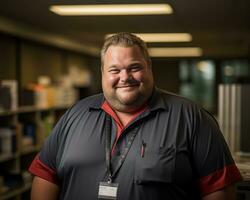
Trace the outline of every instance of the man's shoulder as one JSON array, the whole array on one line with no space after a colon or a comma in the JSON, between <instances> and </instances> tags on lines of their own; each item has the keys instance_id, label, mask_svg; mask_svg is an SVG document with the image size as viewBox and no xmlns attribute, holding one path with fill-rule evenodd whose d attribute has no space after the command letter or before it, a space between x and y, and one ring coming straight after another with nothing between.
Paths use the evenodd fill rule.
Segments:
<instances>
[{"instance_id":1,"label":"man's shoulder","mask_svg":"<svg viewBox=\"0 0 250 200\"><path fill-rule=\"evenodd\" d=\"M200 105L191 100L187 98L171 92L160 89L157 89L158 92L163 99L166 104L170 107L180 107L178 106L185 107L194 107L199 108L200 106Z\"/></svg>"},{"instance_id":2,"label":"man's shoulder","mask_svg":"<svg viewBox=\"0 0 250 200\"><path fill-rule=\"evenodd\" d=\"M183 113L188 114L189 118L192 115L198 116L201 118L207 118L211 119L217 123L217 122L213 115L205 109L199 104L185 97L167 91L161 90L159 90L159 92L165 103L168 107L170 109L176 113Z\"/></svg>"},{"instance_id":3,"label":"man's shoulder","mask_svg":"<svg viewBox=\"0 0 250 200\"><path fill-rule=\"evenodd\" d=\"M104 97L103 93L98 93L100 94L97 94L90 96L84 98L78 101L76 105L88 107L100 107L104 101Z\"/></svg>"},{"instance_id":4,"label":"man's shoulder","mask_svg":"<svg viewBox=\"0 0 250 200\"><path fill-rule=\"evenodd\" d=\"M84 111L92 108L96 109L100 109L104 101L104 97L103 93L100 93L95 95L89 96L80 100L73 105L70 110L71 113L79 112L83 112Z\"/></svg>"}]
</instances>

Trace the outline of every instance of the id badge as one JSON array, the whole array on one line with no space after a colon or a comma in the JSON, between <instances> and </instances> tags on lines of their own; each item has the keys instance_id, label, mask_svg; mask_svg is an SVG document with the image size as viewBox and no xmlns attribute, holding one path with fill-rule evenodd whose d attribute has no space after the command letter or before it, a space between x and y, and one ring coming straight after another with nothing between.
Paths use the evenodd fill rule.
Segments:
<instances>
[{"instance_id":1,"label":"id badge","mask_svg":"<svg viewBox=\"0 0 250 200\"><path fill-rule=\"evenodd\" d=\"M102 200L109 199L116 200L117 198L118 183L112 183L104 182L100 182L99 187L98 195L98 199L104 199Z\"/></svg>"}]
</instances>

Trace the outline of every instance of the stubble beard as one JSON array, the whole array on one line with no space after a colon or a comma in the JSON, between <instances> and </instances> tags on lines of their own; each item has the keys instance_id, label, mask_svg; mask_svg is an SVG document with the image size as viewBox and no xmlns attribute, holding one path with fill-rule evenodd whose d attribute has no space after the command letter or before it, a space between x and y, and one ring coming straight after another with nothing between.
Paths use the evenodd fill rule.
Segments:
<instances>
[{"instance_id":1,"label":"stubble beard","mask_svg":"<svg viewBox=\"0 0 250 200\"><path fill-rule=\"evenodd\" d=\"M126 94L119 95L119 94L116 90L111 93L113 94L106 95L104 94L111 107L117 111L127 113L132 112L136 110L144 104L145 104L151 95L151 92L149 91L137 91L137 94L127 94L129 95L133 95L135 96L131 96L130 99L124 99L123 95L125 95ZM146 90L145 87L144 90Z\"/></svg>"}]
</instances>

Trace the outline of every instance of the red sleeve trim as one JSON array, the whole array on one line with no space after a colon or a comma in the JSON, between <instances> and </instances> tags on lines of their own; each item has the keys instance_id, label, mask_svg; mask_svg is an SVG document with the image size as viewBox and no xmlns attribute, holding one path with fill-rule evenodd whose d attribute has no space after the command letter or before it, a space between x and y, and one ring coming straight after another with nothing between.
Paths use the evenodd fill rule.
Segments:
<instances>
[{"instance_id":1,"label":"red sleeve trim","mask_svg":"<svg viewBox=\"0 0 250 200\"><path fill-rule=\"evenodd\" d=\"M58 184L58 178L56 173L55 170L52 169L43 163L42 162L39 158L38 154L32 162L29 168L29 172L36 176L37 176L50 182L56 184Z\"/></svg>"},{"instance_id":2,"label":"red sleeve trim","mask_svg":"<svg viewBox=\"0 0 250 200\"><path fill-rule=\"evenodd\" d=\"M242 179L242 177L238 169L235 164L230 165L226 166L223 169L216 171L209 175L201 178L201 179L198 180L198 185L200 189L202 197L203 196L212 193L225 187L235 182L241 181Z\"/></svg>"}]
</instances>

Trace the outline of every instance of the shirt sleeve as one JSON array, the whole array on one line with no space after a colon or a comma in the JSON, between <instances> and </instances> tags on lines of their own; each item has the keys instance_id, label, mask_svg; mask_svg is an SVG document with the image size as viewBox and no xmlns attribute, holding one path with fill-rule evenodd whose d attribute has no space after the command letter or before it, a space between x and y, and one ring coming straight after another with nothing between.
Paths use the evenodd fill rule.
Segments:
<instances>
[{"instance_id":1,"label":"shirt sleeve","mask_svg":"<svg viewBox=\"0 0 250 200\"><path fill-rule=\"evenodd\" d=\"M29 172L36 176L37 176L52 183L57 184L58 184L58 178L55 170L52 169L45 164L39 159L39 155L38 154L32 162L29 168Z\"/></svg>"},{"instance_id":2,"label":"shirt sleeve","mask_svg":"<svg viewBox=\"0 0 250 200\"><path fill-rule=\"evenodd\" d=\"M202 197L203 196L221 189L235 182L242 180L241 175L235 164L228 147L220 130L217 122L212 115L203 109L199 109L197 119L196 117L194 133L192 141L192 157L198 184Z\"/></svg>"},{"instance_id":3,"label":"shirt sleeve","mask_svg":"<svg viewBox=\"0 0 250 200\"><path fill-rule=\"evenodd\" d=\"M50 135L46 140L41 150L32 162L29 168L29 172L34 175L46 180L55 184L58 184L57 164L58 160L58 152L60 148L61 143L60 143L62 135L62 130L64 129L65 123L66 114L64 114L62 118L61 118L53 129L51 134Z\"/></svg>"}]
</instances>

